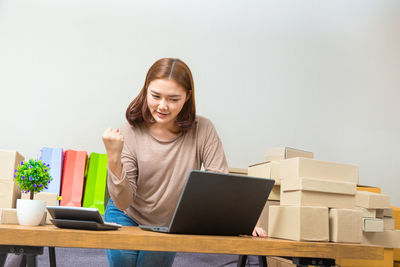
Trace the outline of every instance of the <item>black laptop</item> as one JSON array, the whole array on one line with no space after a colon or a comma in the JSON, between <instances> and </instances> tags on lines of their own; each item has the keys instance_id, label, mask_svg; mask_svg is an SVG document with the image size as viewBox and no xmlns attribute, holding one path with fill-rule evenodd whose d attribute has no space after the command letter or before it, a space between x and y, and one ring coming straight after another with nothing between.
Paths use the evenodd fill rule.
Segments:
<instances>
[{"instance_id":1,"label":"black laptop","mask_svg":"<svg viewBox=\"0 0 400 267\"><path fill-rule=\"evenodd\" d=\"M61 206L47 206L47 210L48 210L52 218L51 220L54 225L60 228L84 229L89 230L115 230L121 227L121 225L114 223L109 223L104 221L98 209L94 208L77 207Z\"/></svg>"},{"instance_id":2,"label":"black laptop","mask_svg":"<svg viewBox=\"0 0 400 267\"><path fill-rule=\"evenodd\" d=\"M192 170L189 174L169 226L152 226L138 225L141 229L161 232L187 234L216 235L251 235L261 213L265 205L275 181L271 179L229 174Z\"/></svg>"}]
</instances>

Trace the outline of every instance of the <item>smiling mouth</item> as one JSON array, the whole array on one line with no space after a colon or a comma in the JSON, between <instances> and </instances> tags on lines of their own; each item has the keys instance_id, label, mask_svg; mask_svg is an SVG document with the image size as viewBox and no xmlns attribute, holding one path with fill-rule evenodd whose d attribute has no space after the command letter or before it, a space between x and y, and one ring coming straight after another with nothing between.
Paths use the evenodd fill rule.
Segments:
<instances>
[{"instance_id":1,"label":"smiling mouth","mask_svg":"<svg viewBox=\"0 0 400 267\"><path fill-rule=\"evenodd\" d=\"M161 112L160 112L156 111L157 114L161 116L166 116L169 115Z\"/></svg>"}]
</instances>

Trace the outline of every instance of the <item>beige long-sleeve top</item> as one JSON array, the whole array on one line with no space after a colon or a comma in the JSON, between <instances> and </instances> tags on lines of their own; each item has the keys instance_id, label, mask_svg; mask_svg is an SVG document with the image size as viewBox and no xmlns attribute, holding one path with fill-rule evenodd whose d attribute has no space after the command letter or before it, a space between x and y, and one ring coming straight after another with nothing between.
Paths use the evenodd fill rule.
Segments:
<instances>
[{"instance_id":1,"label":"beige long-sleeve top","mask_svg":"<svg viewBox=\"0 0 400 267\"><path fill-rule=\"evenodd\" d=\"M107 180L108 190L117 208L124 211L139 224L156 225L162 226L169 224L180 195L190 170L201 168L202 164L207 171L228 173L228 167L222 144L212 123L204 117L197 116L195 124L188 132L169 141L161 141L153 136L145 125L132 126L126 122L120 130L125 142L121 156L122 166L122 174L119 179L109 169Z\"/></svg>"}]
</instances>

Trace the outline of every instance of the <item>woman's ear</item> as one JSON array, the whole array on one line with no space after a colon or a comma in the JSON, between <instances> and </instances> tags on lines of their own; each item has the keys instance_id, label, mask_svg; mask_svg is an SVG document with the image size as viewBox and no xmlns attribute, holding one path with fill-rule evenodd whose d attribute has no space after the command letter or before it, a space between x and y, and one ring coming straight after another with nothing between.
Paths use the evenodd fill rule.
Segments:
<instances>
[{"instance_id":1,"label":"woman's ear","mask_svg":"<svg viewBox=\"0 0 400 267\"><path fill-rule=\"evenodd\" d=\"M185 102L186 102L190 99L191 95L191 91L187 91L186 94L186 98Z\"/></svg>"}]
</instances>

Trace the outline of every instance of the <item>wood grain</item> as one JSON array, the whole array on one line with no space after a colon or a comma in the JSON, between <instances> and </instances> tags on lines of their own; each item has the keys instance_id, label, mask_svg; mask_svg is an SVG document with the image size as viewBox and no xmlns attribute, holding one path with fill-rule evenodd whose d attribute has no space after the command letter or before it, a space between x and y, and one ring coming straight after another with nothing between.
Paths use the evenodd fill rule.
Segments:
<instances>
[{"instance_id":1,"label":"wood grain","mask_svg":"<svg viewBox=\"0 0 400 267\"><path fill-rule=\"evenodd\" d=\"M249 255L259 255L282 256L328 258L370 259L381 260L384 256L384 248L378 246L355 244L320 242L300 242L269 238L264 238L245 236L212 236L157 233L148 231L144 231L137 227L123 227L115 231L97 231L66 229L57 228L53 225L37 226L0 225L0 245L16 245L39 246L97 248L166 251L228 254Z\"/></svg>"}]
</instances>

